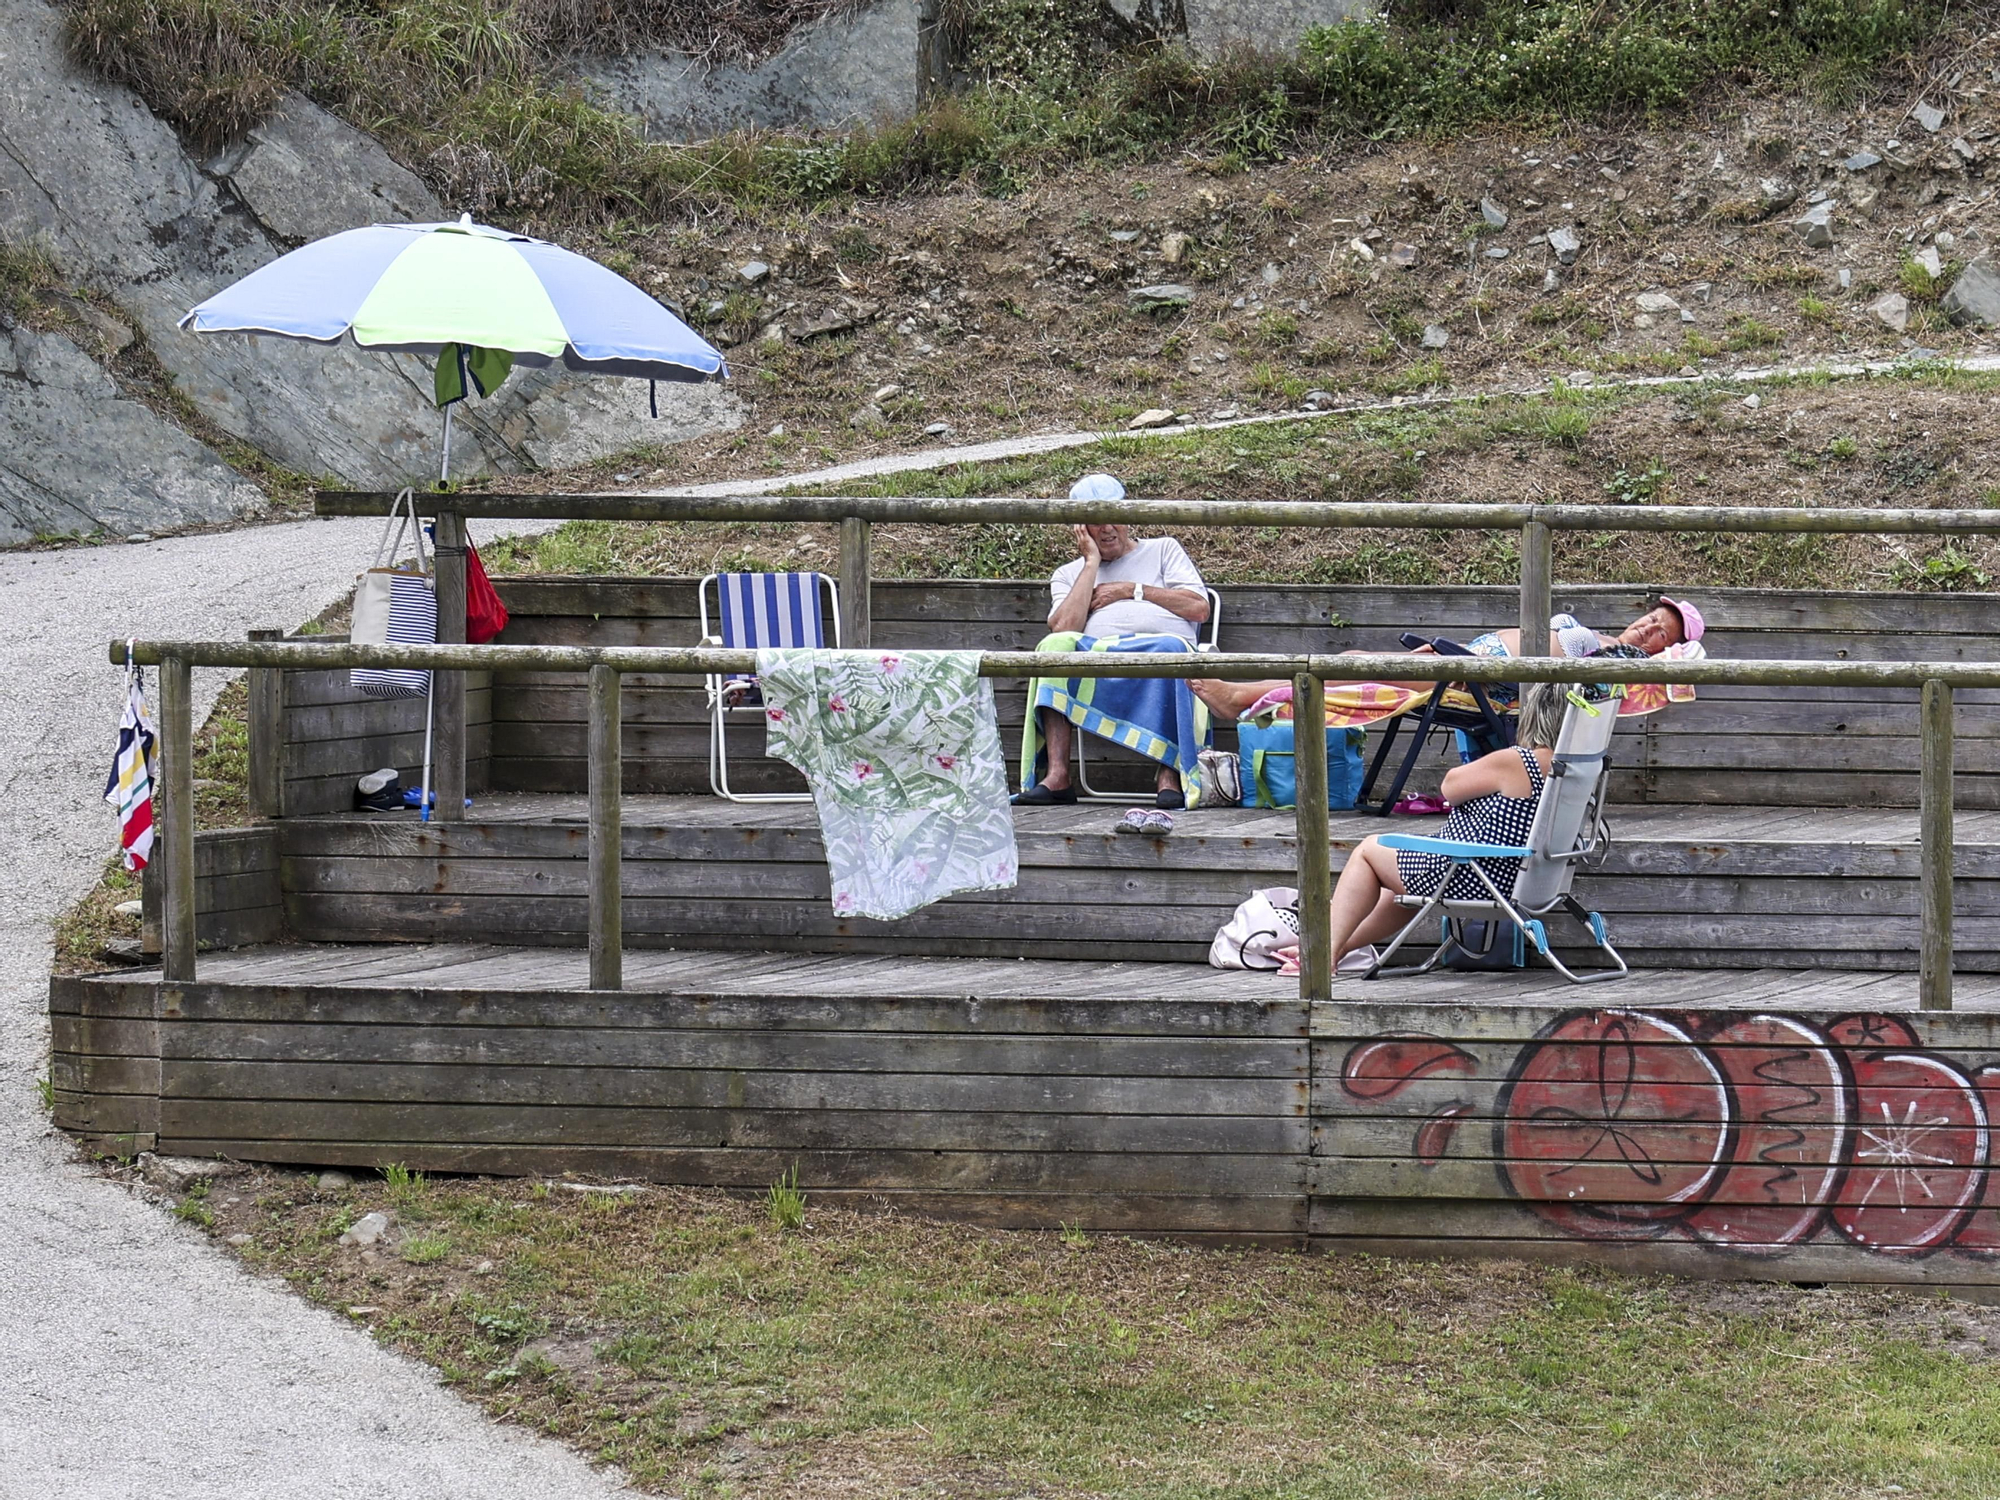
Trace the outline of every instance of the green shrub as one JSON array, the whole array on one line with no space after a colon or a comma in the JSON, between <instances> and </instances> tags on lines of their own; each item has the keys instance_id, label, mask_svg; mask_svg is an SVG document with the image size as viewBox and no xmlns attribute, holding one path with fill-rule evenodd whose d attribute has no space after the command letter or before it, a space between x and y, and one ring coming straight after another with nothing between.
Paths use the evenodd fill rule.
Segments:
<instances>
[{"instance_id":1,"label":"green shrub","mask_svg":"<svg viewBox=\"0 0 2000 1500\"><path fill-rule=\"evenodd\" d=\"M681 147L647 141L634 120L591 104L561 70L573 51L692 44L711 7L633 0L64 0L71 52L99 74L128 84L200 148L240 137L291 88L370 128L464 208L562 217L663 212L684 203L805 204L968 179L1002 192L1042 165L1193 150L1232 165L1277 158L1311 142L1409 136L1516 120L1528 122L1682 108L1722 80L1819 78L1843 88L1921 39L1947 13L1940 0L1717 0L1695 7L1656 7L1637 0L1431 0L1393 10L1390 19L1312 28L1293 55L1234 54L1206 61L1179 47L1123 45L1098 0L984 0L945 7L973 88L929 102L909 120L821 138L747 133ZM719 44L751 51L839 0L788 0L785 5L732 5Z\"/></svg>"}]
</instances>

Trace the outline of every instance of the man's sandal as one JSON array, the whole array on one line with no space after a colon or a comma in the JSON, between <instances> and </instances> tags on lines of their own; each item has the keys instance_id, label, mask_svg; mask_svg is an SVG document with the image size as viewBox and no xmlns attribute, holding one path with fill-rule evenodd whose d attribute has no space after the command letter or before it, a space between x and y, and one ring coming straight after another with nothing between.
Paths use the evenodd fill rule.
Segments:
<instances>
[{"instance_id":1,"label":"man's sandal","mask_svg":"<svg viewBox=\"0 0 2000 1500\"><path fill-rule=\"evenodd\" d=\"M1073 788L1054 789L1041 782L1016 794L1011 799L1012 805L1029 806L1073 805L1078 803L1078 792Z\"/></svg>"}]
</instances>

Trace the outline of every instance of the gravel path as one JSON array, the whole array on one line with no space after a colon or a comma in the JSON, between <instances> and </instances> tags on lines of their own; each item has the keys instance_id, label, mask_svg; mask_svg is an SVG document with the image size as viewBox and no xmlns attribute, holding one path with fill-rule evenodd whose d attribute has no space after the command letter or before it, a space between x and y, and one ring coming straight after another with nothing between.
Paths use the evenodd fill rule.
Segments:
<instances>
[{"instance_id":1,"label":"gravel path","mask_svg":"<svg viewBox=\"0 0 2000 1500\"><path fill-rule=\"evenodd\" d=\"M116 842L111 812L98 798L121 695L121 675L106 663L105 642L120 629L160 636L228 637L260 625L294 625L329 604L374 549L374 521L309 521L151 543L0 556L0 660L6 682L0 737L5 769L0 837L16 854L0 903L0 1258L0 1493L144 1500L352 1493L378 1500L563 1500L631 1493L560 1446L496 1424L437 1385L430 1371L381 1350L367 1336L276 1285L251 1278L199 1235L79 1165L40 1109L35 1083L47 1070L46 984L52 920L93 883ZM195 675L197 723L227 679L205 670Z\"/></svg>"}]
</instances>

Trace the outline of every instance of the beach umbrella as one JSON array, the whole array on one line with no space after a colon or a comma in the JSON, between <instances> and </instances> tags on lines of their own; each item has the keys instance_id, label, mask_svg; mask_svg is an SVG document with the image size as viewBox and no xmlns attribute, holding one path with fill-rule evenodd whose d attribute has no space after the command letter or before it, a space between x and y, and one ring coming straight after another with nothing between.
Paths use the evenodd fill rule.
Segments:
<instances>
[{"instance_id":1,"label":"beach umbrella","mask_svg":"<svg viewBox=\"0 0 2000 1500\"><path fill-rule=\"evenodd\" d=\"M455 223L379 224L335 234L277 258L194 308L179 321L182 329L201 334L268 335L329 345L348 340L362 348L433 356L435 399L445 412L440 482L448 481L453 407L472 389L491 396L517 364L659 380L694 381L728 378L723 356L656 300L607 268L546 241L474 223L467 214ZM421 813L429 818L430 717L428 691Z\"/></svg>"},{"instance_id":2,"label":"beach umbrella","mask_svg":"<svg viewBox=\"0 0 2000 1500\"><path fill-rule=\"evenodd\" d=\"M724 357L657 300L609 269L549 242L475 223L468 214L455 223L373 225L332 235L276 259L193 308L178 325L194 333L269 335L327 345L347 340L363 348L435 357L435 393L446 414L443 479L448 479L451 406L471 389L490 396L516 364L659 380L696 381L728 378Z\"/></svg>"}]
</instances>

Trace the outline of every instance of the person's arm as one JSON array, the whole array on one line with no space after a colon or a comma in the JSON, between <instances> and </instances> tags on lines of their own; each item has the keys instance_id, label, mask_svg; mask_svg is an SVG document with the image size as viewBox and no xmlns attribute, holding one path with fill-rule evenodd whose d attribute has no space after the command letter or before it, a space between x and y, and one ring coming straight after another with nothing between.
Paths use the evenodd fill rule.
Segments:
<instances>
[{"instance_id":1,"label":"person's arm","mask_svg":"<svg viewBox=\"0 0 2000 1500\"><path fill-rule=\"evenodd\" d=\"M1047 623L1049 630L1054 633L1081 632L1091 612L1096 609L1095 594L1100 591L1096 581L1102 555L1085 526L1072 527L1083 562L1081 571L1064 594L1055 599Z\"/></svg>"},{"instance_id":2,"label":"person's arm","mask_svg":"<svg viewBox=\"0 0 2000 1500\"><path fill-rule=\"evenodd\" d=\"M1209 602L1204 592L1158 586L1151 586L1144 589L1143 602L1157 605L1180 618L1199 624L1208 618ZM1093 592L1090 608L1092 612L1114 603L1139 597L1137 584L1122 581L1098 584Z\"/></svg>"},{"instance_id":3,"label":"person's arm","mask_svg":"<svg viewBox=\"0 0 2000 1500\"><path fill-rule=\"evenodd\" d=\"M1209 603L1199 572L1178 542L1164 538L1163 583L1144 587L1143 601L1155 604L1182 619L1198 624L1206 621L1209 614ZM1092 611L1123 600L1140 598L1139 586L1132 583L1118 582L1097 585L1092 601Z\"/></svg>"},{"instance_id":4,"label":"person's arm","mask_svg":"<svg viewBox=\"0 0 2000 1500\"><path fill-rule=\"evenodd\" d=\"M1514 798L1527 798L1532 789L1525 767L1516 749L1510 747L1493 752L1469 763L1453 767L1445 773L1440 791L1445 800L1456 806L1486 795L1501 793Z\"/></svg>"}]
</instances>

